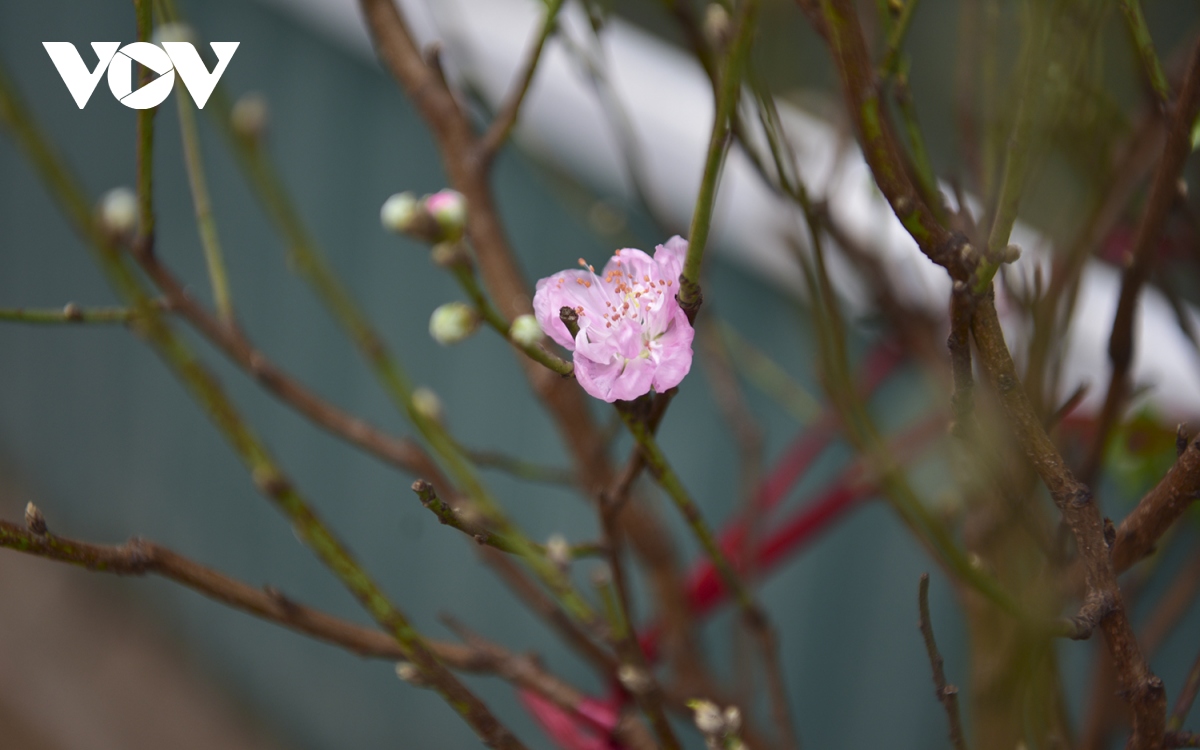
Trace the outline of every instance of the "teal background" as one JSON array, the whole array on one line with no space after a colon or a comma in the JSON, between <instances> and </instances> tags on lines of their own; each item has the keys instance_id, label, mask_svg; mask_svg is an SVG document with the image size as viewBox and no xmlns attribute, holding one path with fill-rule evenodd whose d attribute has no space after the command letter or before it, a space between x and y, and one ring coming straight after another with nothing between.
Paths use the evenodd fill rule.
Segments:
<instances>
[{"instance_id":1,"label":"teal background","mask_svg":"<svg viewBox=\"0 0 1200 750\"><path fill-rule=\"evenodd\" d=\"M426 333L431 309L461 294L419 246L385 234L377 221L380 202L397 190L431 191L444 186L438 156L415 112L380 70L331 46L273 10L234 0L181 5L202 38L243 42L221 82L231 94L262 91L271 107L269 145L307 223L341 275L416 378L442 394L451 428L468 444L562 465L567 461L549 422L535 404L506 344L487 331L453 349L438 348ZM256 492L236 458L151 352L120 327L41 328L6 325L0 327L0 477L36 496L55 530L82 538L112 542L140 534L254 584L269 583L306 603L365 622L355 605ZM941 745L945 732L916 625L916 578L932 566L883 504L863 507L763 586L763 597L780 632L795 718L806 748L923 748ZM195 341L282 463L399 604L431 635L448 636L435 617L445 611L513 649L536 649L554 670L592 691L604 688L476 563L469 544L433 521L407 490L410 480L309 426ZM369 662L230 610L161 580L126 580L113 587L161 622L214 679L295 748L475 747L475 739L436 696L400 683L387 663ZM409 430L301 280L287 271L283 250L212 124L201 118L205 162L238 310L252 340L319 393L397 434ZM102 81L86 110L78 111L42 48L41 41L133 40L131 4L51 0L0 4L0 59L45 128L92 195L133 182L134 113L111 99ZM103 279L10 139L0 136L0 307L113 303ZM597 235L585 221L586 193L509 149L500 160L494 182L511 238L531 279L572 265L579 256L602 262L617 242ZM737 498L735 445L715 410L701 366L693 369L662 430L666 450L714 523L730 515ZM714 259L706 286L706 302L815 389L811 343L802 310L769 287ZM159 112L156 168L160 253L205 299L208 292L182 161L173 98ZM577 496L490 473L487 478L504 503L536 539L558 530L581 541L596 535L591 514ZM935 571L934 619L952 680L965 678L965 643L949 589ZM913 372L894 379L878 400L883 421L898 424L920 413L927 396ZM494 679L470 681L534 747L548 746L506 686ZM768 462L800 427L753 391L750 399L767 432ZM813 492L847 454L838 446L789 499L791 508ZM660 240L649 221L631 210L630 228L645 247ZM697 551L669 506L662 505L684 556L694 560ZM727 652L728 616L707 629L712 654ZM1181 657L1157 666L1172 691L1183 675ZM1085 646L1071 646L1072 682L1082 682ZM931 487L939 483L936 466L917 478ZM1180 633L1200 625L1195 612Z\"/></svg>"}]
</instances>

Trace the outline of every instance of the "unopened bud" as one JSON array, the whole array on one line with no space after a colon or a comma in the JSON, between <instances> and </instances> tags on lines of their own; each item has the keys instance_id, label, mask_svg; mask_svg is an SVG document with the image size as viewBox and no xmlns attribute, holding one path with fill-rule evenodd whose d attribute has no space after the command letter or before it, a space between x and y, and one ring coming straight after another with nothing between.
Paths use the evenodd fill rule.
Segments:
<instances>
[{"instance_id":1,"label":"unopened bud","mask_svg":"<svg viewBox=\"0 0 1200 750\"><path fill-rule=\"evenodd\" d=\"M196 37L192 29L188 24L176 22L172 22L162 24L156 27L152 36L152 41L156 44L160 45L165 42L180 42L189 43L194 45Z\"/></svg>"},{"instance_id":2,"label":"unopened bud","mask_svg":"<svg viewBox=\"0 0 1200 750\"><path fill-rule=\"evenodd\" d=\"M412 192L402 192L390 196L383 204L380 211L381 223L386 230L396 233L407 233L412 228L418 207L417 200Z\"/></svg>"},{"instance_id":3,"label":"unopened bud","mask_svg":"<svg viewBox=\"0 0 1200 750\"><path fill-rule=\"evenodd\" d=\"M517 317L511 325L509 335L512 340L521 347L532 347L539 343L544 335L540 325L534 316L530 314L524 314Z\"/></svg>"},{"instance_id":4,"label":"unopened bud","mask_svg":"<svg viewBox=\"0 0 1200 750\"><path fill-rule=\"evenodd\" d=\"M413 408L417 413L430 420L437 422L441 422L443 414L443 407L440 398L432 389L425 387L417 387L411 395Z\"/></svg>"},{"instance_id":5,"label":"unopened bud","mask_svg":"<svg viewBox=\"0 0 1200 750\"><path fill-rule=\"evenodd\" d=\"M440 344L446 346L457 343L467 338L478 328L479 322L478 314L467 304L460 302L453 302L439 306L433 313L430 320L429 328L431 336Z\"/></svg>"},{"instance_id":6,"label":"unopened bud","mask_svg":"<svg viewBox=\"0 0 1200 750\"><path fill-rule=\"evenodd\" d=\"M569 544L563 535L555 533L549 537L546 543L546 553L549 560L555 565L561 569L567 568L571 561L571 554Z\"/></svg>"},{"instance_id":7,"label":"unopened bud","mask_svg":"<svg viewBox=\"0 0 1200 750\"><path fill-rule=\"evenodd\" d=\"M419 669L413 663L406 661L396 662L395 669L396 676L403 681L415 686L422 686L425 684Z\"/></svg>"},{"instance_id":8,"label":"unopened bud","mask_svg":"<svg viewBox=\"0 0 1200 750\"><path fill-rule=\"evenodd\" d=\"M438 240L453 242L461 238L465 229L467 210L465 199L461 193L450 189L445 189L427 197L424 202L426 210L435 219L443 234Z\"/></svg>"},{"instance_id":9,"label":"unopened bud","mask_svg":"<svg viewBox=\"0 0 1200 750\"><path fill-rule=\"evenodd\" d=\"M725 726L725 720L718 706L711 701L698 699L689 701L687 706L693 710L693 720L697 728L705 735L714 735L722 732Z\"/></svg>"},{"instance_id":10,"label":"unopened bud","mask_svg":"<svg viewBox=\"0 0 1200 750\"><path fill-rule=\"evenodd\" d=\"M643 670L631 664L624 664L619 667L617 675L619 681L624 688L634 695L642 695L650 688L650 676Z\"/></svg>"},{"instance_id":11,"label":"unopened bud","mask_svg":"<svg viewBox=\"0 0 1200 750\"><path fill-rule=\"evenodd\" d=\"M1022 252L1020 247L1014 244L1007 245L1002 254L1001 261L1004 263L1013 263L1021 257Z\"/></svg>"},{"instance_id":12,"label":"unopened bud","mask_svg":"<svg viewBox=\"0 0 1200 750\"><path fill-rule=\"evenodd\" d=\"M739 709L735 706L730 706L724 711L725 729L726 733L735 734L740 730L742 718Z\"/></svg>"},{"instance_id":13,"label":"unopened bud","mask_svg":"<svg viewBox=\"0 0 1200 750\"><path fill-rule=\"evenodd\" d=\"M100 220L104 228L113 234L126 235L132 232L137 224L138 216L138 202L136 194L127 187L118 187L107 192L101 199L98 207Z\"/></svg>"},{"instance_id":14,"label":"unopened bud","mask_svg":"<svg viewBox=\"0 0 1200 750\"><path fill-rule=\"evenodd\" d=\"M250 92L241 96L234 104L231 114L231 125L236 134L246 139L256 140L262 137L266 130L268 124L269 110L265 98L257 92Z\"/></svg>"},{"instance_id":15,"label":"unopened bud","mask_svg":"<svg viewBox=\"0 0 1200 750\"><path fill-rule=\"evenodd\" d=\"M31 502L28 502L25 509L25 523L29 531L36 535L41 536L45 535L47 531L47 525L44 516L38 507Z\"/></svg>"}]
</instances>

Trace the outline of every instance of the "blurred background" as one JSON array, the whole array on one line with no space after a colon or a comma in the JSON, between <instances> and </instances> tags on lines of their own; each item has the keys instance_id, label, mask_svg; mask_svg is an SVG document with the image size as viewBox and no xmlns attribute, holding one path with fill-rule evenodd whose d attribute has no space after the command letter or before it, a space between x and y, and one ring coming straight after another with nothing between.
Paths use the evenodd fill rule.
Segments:
<instances>
[{"instance_id":1,"label":"blurred background","mask_svg":"<svg viewBox=\"0 0 1200 750\"><path fill-rule=\"evenodd\" d=\"M388 663L367 661L231 610L155 578L120 580L0 551L0 747L21 749L473 747L478 743L436 696L399 681ZM441 395L450 427L468 445L564 467L568 461L504 342L485 331L458 347L440 348L427 335L428 313L462 294L422 247L381 230L378 207L391 192L431 192L444 186L439 157L421 121L392 81L333 24L323 33L310 7L295 13L288 3L208 0L178 6L202 39L242 42L221 83L232 96L259 91L270 105L268 146L312 231L345 281L418 381ZM35 501L60 534L113 543L138 534L255 585L272 584L298 600L365 623L357 607L256 491L238 460L152 353L122 327L34 327L0 324L0 516L17 521L26 501ZM805 747L933 747L946 733L916 625L916 578L934 566L883 503L866 503L762 584L762 596L779 631L794 715ZM515 650L536 650L556 672L598 694L605 688L477 563L470 544L436 523L411 495L408 478L318 431L273 400L197 339L195 343L285 467L399 604L430 634L447 635L436 616L443 611ZM251 339L318 393L396 434L409 432L355 352L285 261L285 248L248 188L215 124L201 116L201 142L239 315ZM0 62L92 196L134 181L134 115L99 87L85 111L76 108L42 47L42 41L135 40L132 2L0 3ZM500 158L494 184L510 237L531 280L631 244L647 249L667 238L637 204L509 147ZM0 137L0 307L113 304L105 281L12 140ZM706 308L774 357L810 393L817 394L810 327L802 305L774 285L717 256L707 270ZM716 407L706 366L695 367L662 429L664 447L714 524L731 516L739 497L736 441ZM938 170L950 171L958 158L952 130L957 4L951 0L924 0L911 32L912 86ZM788 2L766 2L756 55L776 90L838 121L827 50ZM159 111L156 172L160 255L203 296L208 291L182 158L176 109L170 99ZM488 473L492 488L532 537L595 538L593 513L571 492ZM872 399L878 417L891 431L910 424L937 398L916 370L905 366ZM952 592L934 569L933 616L951 680L965 680L967 646ZM804 427L805 405L789 410L751 387L746 395L762 426L768 461ZM1196 5L1158 1L1145 4L1164 58L1196 29ZM482 677L470 681L532 747L550 747L506 685ZM1172 692L1191 659L1200 613L1192 610L1153 664ZM1110 45L1115 110L1139 100L1136 72L1117 25ZM672 43L681 43L658 4L622 0L612 10ZM1084 699L1091 645L1063 644L1064 676L1074 711ZM850 450L840 445L829 450L786 501L800 505L845 464ZM1070 155L1038 187L1065 203L1074 196ZM914 482L936 494L944 467L929 462L914 468ZM663 505L685 561L698 553L671 508ZM1029 222L1052 224L1058 202L1029 200ZM730 633L726 615L704 630L717 655ZM850 344L855 360L878 332L866 319Z\"/></svg>"}]
</instances>

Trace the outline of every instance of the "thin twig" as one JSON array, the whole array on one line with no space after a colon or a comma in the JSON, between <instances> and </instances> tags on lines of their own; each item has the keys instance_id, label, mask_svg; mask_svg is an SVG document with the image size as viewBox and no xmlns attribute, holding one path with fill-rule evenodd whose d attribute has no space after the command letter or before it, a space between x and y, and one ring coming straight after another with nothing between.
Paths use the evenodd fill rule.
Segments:
<instances>
[{"instance_id":1,"label":"thin twig","mask_svg":"<svg viewBox=\"0 0 1200 750\"><path fill-rule=\"evenodd\" d=\"M1171 209L1176 203L1178 192L1177 184L1191 149L1191 132L1200 104L1200 42L1193 49L1178 99L1171 108L1166 140L1156 168L1150 194L1140 220L1131 253L1131 262L1124 274L1108 348L1112 370L1108 388L1094 437L1080 474L1082 480L1091 484L1099 470L1111 430L1122 410L1130 389L1129 372L1133 356L1133 332L1141 290L1151 271L1156 255L1157 240Z\"/></svg>"},{"instance_id":2,"label":"thin twig","mask_svg":"<svg viewBox=\"0 0 1200 750\"><path fill-rule=\"evenodd\" d=\"M257 588L194 561L158 544L136 537L118 546L99 545L26 529L0 519L0 547L101 572L124 576L158 575L221 603L315 639L343 648L362 657L404 661L407 655L393 637L382 631L362 626L299 603L272 587ZM579 691L547 672L531 658L512 654L493 644L472 644L468 646L429 640L428 646L441 662L458 671L500 676L520 688L530 690L569 710L577 709L585 698Z\"/></svg>"},{"instance_id":3,"label":"thin twig","mask_svg":"<svg viewBox=\"0 0 1200 750\"><path fill-rule=\"evenodd\" d=\"M0 321L37 324L129 323L137 315L133 308L83 308L71 302L62 308L56 309L28 309L20 308L0 309Z\"/></svg>"},{"instance_id":4,"label":"thin twig","mask_svg":"<svg viewBox=\"0 0 1200 750\"><path fill-rule=\"evenodd\" d=\"M929 579L928 573L923 573L920 578L919 593L920 628L931 665L935 687L935 695L947 714L949 725L949 735L952 746L957 750L966 750L967 746L960 716L957 696L959 688L947 682L942 656L938 650L933 633L928 601Z\"/></svg>"},{"instance_id":5,"label":"thin twig","mask_svg":"<svg viewBox=\"0 0 1200 750\"><path fill-rule=\"evenodd\" d=\"M538 67L546 42L555 32L557 25L557 16L565 0L549 0L542 23L534 42L528 52L517 81L496 116L480 139L478 145L482 160L490 161L507 139L517 120L521 106L527 94Z\"/></svg>"},{"instance_id":6,"label":"thin twig","mask_svg":"<svg viewBox=\"0 0 1200 750\"><path fill-rule=\"evenodd\" d=\"M702 300L699 282L700 269L710 229L721 168L728 145L728 135L739 98L742 73L754 33L757 10L757 0L742 0L737 14L735 35L728 55L721 70L720 83L714 109L714 117L700 189L696 201L688 234L688 250L680 277L679 300L690 320L694 319Z\"/></svg>"},{"instance_id":7,"label":"thin twig","mask_svg":"<svg viewBox=\"0 0 1200 750\"><path fill-rule=\"evenodd\" d=\"M1112 552L1113 566L1118 573L1123 572L1150 553L1159 539L1200 496L1200 438L1196 438L1183 452L1157 485L1148 492L1118 526Z\"/></svg>"},{"instance_id":8,"label":"thin twig","mask_svg":"<svg viewBox=\"0 0 1200 750\"><path fill-rule=\"evenodd\" d=\"M919 0L908 0L904 4L899 17L894 24L888 37L886 50L883 59L878 68L880 78L886 78L896 73L902 47L916 9L919 4Z\"/></svg>"},{"instance_id":9,"label":"thin twig","mask_svg":"<svg viewBox=\"0 0 1200 750\"><path fill-rule=\"evenodd\" d=\"M191 100L186 96L177 97L181 134L184 148L185 164L191 190L200 239L202 244L213 295L214 305L220 317L228 326L235 318L231 291L215 221L212 212L211 202L206 180L195 114Z\"/></svg>"},{"instance_id":10,"label":"thin twig","mask_svg":"<svg viewBox=\"0 0 1200 750\"><path fill-rule=\"evenodd\" d=\"M480 287L476 279L473 267L468 260L464 259L452 264L451 271L471 300L481 318L493 329L530 358L554 372L565 377L572 376L574 372L574 365L549 352L540 342L527 346L517 342L510 336L511 322L492 305L485 292Z\"/></svg>"},{"instance_id":11,"label":"thin twig","mask_svg":"<svg viewBox=\"0 0 1200 750\"><path fill-rule=\"evenodd\" d=\"M323 429L385 462L411 474L424 476L444 487L448 482L435 462L422 447L413 440L392 436L326 401L284 371L248 340L240 328L222 324L197 301L156 255L141 254L134 259L163 294L170 309L184 319L235 364L253 377L269 392Z\"/></svg>"},{"instance_id":12,"label":"thin twig","mask_svg":"<svg viewBox=\"0 0 1200 750\"><path fill-rule=\"evenodd\" d=\"M1200 655L1198 655L1191 668L1180 691L1174 708L1167 724L1167 728L1169 732L1180 730L1189 713L1197 695L1200 690Z\"/></svg>"},{"instance_id":13,"label":"thin twig","mask_svg":"<svg viewBox=\"0 0 1200 750\"><path fill-rule=\"evenodd\" d=\"M1121 9L1126 21L1144 73L1161 107L1165 109L1169 108L1171 97L1170 86L1156 52L1142 9L1140 0L1120 0Z\"/></svg>"}]
</instances>

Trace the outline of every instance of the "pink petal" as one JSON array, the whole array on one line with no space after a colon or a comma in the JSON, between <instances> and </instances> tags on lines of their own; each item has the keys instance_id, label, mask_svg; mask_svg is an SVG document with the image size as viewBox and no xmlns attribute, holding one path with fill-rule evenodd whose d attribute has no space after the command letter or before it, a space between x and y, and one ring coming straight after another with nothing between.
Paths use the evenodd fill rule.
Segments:
<instances>
[{"instance_id":1,"label":"pink petal","mask_svg":"<svg viewBox=\"0 0 1200 750\"><path fill-rule=\"evenodd\" d=\"M693 358L692 344L695 332L682 309L676 303L672 322L667 331L657 342L659 346L657 367L654 374L653 385L655 391L661 392L678 385L690 370Z\"/></svg>"},{"instance_id":2,"label":"pink petal","mask_svg":"<svg viewBox=\"0 0 1200 750\"><path fill-rule=\"evenodd\" d=\"M662 278L678 281L688 249L688 241L679 236L675 235L662 245L657 245L654 260L659 267Z\"/></svg>"},{"instance_id":3,"label":"pink petal","mask_svg":"<svg viewBox=\"0 0 1200 750\"><path fill-rule=\"evenodd\" d=\"M565 306L573 308L584 307L598 317L604 309L605 294L594 281L594 275L584 270L570 269L542 279L537 282L533 304L535 316L545 333L562 346L569 350L574 350L574 341L559 316L561 308Z\"/></svg>"}]
</instances>

